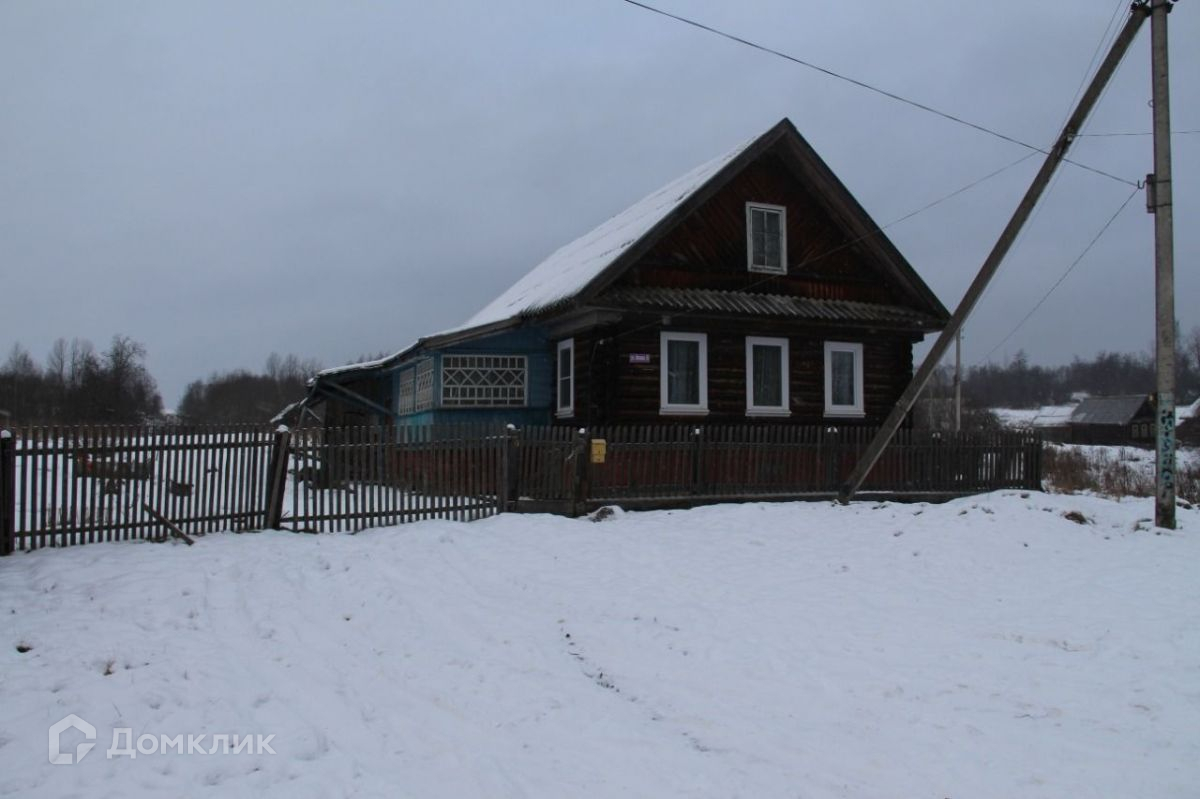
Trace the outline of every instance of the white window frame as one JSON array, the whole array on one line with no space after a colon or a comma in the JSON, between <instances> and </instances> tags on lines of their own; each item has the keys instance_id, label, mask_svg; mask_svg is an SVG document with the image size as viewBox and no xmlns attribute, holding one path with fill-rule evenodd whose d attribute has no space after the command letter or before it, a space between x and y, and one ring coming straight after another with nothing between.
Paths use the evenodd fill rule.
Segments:
<instances>
[{"instance_id":1,"label":"white window frame","mask_svg":"<svg viewBox=\"0 0 1200 799\"><path fill-rule=\"evenodd\" d=\"M674 332L661 331L660 339L660 414L689 415L708 415L708 385L707 335L703 333ZM700 401L696 404L672 404L668 402L668 344L672 341L684 341L697 342L699 346L699 390L698 395Z\"/></svg>"},{"instance_id":2,"label":"white window frame","mask_svg":"<svg viewBox=\"0 0 1200 799\"><path fill-rule=\"evenodd\" d=\"M440 367L441 377L439 390L440 408L510 408L527 407L529 398L529 372L527 356L505 353L456 353L442 354ZM446 373L453 369L486 371L490 369L520 372L521 377L519 401L511 401L519 398L514 394L512 400L505 397L498 398L487 396L492 389L501 389L502 394L508 393L503 389L512 390L517 386L473 385L448 385ZM480 363L487 361L497 362L493 364ZM454 392L459 396L449 396Z\"/></svg>"},{"instance_id":3,"label":"white window frame","mask_svg":"<svg viewBox=\"0 0 1200 799\"><path fill-rule=\"evenodd\" d=\"M824 380L825 416L860 417L865 416L863 373L863 343L834 341L825 341L824 346ZM854 357L855 403L848 405L833 405L833 397L832 354L836 352L850 352Z\"/></svg>"},{"instance_id":4,"label":"white window frame","mask_svg":"<svg viewBox=\"0 0 1200 799\"><path fill-rule=\"evenodd\" d=\"M787 275L787 220L786 207L782 206L755 202L746 202L746 211L747 269L752 272L783 275ZM780 268L754 265L752 214L754 210L778 213L780 217Z\"/></svg>"},{"instance_id":5,"label":"white window frame","mask_svg":"<svg viewBox=\"0 0 1200 799\"><path fill-rule=\"evenodd\" d=\"M745 340L746 416L790 416L790 404L789 385L790 381L789 362L789 342L787 338L762 337L747 336ZM781 406L758 406L754 404L754 367L753 350L754 346L765 346L778 347L781 351Z\"/></svg>"},{"instance_id":6,"label":"white window frame","mask_svg":"<svg viewBox=\"0 0 1200 799\"><path fill-rule=\"evenodd\" d=\"M416 369L410 368L401 372L398 378L397 405L397 414L402 415L408 415L415 412L416 404L416 381L415 377Z\"/></svg>"},{"instance_id":7,"label":"white window frame","mask_svg":"<svg viewBox=\"0 0 1200 799\"><path fill-rule=\"evenodd\" d=\"M574 416L575 380L574 338L569 338L559 342L556 349L555 368L556 379L555 384L556 417L566 418ZM566 377L569 387L569 402L566 406L561 403L562 385L564 377L561 370L562 362L562 354L565 350L570 352L570 374Z\"/></svg>"}]
</instances>

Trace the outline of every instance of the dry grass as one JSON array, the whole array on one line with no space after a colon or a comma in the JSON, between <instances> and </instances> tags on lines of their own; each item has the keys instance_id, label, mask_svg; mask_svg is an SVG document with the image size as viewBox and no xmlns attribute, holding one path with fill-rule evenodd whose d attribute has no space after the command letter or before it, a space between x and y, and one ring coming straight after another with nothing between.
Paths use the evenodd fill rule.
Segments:
<instances>
[{"instance_id":1,"label":"dry grass","mask_svg":"<svg viewBox=\"0 0 1200 799\"><path fill-rule=\"evenodd\" d=\"M1048 443L1044 448L1043 465L1044 482L1047 490L1057 493L1089 492L1116 498L1153 496L1155 492L1155 480L1152 469L1147 468L1144 457L1133 449L1093 447L1088 450ZM1177 497L1191 503L1200 503L1200 461L1180 468L1177 473Z\"/></svg>"}]
</instances>

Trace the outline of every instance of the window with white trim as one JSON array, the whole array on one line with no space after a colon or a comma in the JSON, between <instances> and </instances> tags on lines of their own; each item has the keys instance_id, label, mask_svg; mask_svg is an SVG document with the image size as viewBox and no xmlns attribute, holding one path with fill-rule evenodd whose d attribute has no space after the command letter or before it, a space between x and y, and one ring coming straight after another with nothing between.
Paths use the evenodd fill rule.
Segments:
<instances>
[{"instance_id":1,"label":"window with white trim","mask_svg":"<svg viewBox=\"0 0 1200 799\"><path fill-rule=\"evenodd\" d=\"M556 392L557 402L557 417L568 417L573 415L574 407L574 342L572 337L559 342L557 348Z\"/></svg>"},{"instance_id":2,"label":"window with white trim","mask_svg":"<svg viewBox=\"0 0 1200 799\"><path fill-rule=\"evenodd\" d=\"M397 411L400 414L409 414L415 412L415 369L408 369L400 374L399 381Z\"/></svg>"},{"instance_id":3,"label":"window with white trim","mask_svg":"<svg viewBox=\"0 0 1200 799\"><path fill-rule=\"evenodd\" d=\"M747 254L749 271L777 274L787 274L786 238L786 208L782 206L754 203L746 203Z\"/></svg>"},{"instance_id":4,"label":"window with white trim","mask_svg":"<svg viewBox=\"0 0 1200 799\"><path fill-rule=\"evenodd\" d=\"M707 335L702 333L662 332L660 338L660 413L703 414L708 413L707 376Z\"/></svg>"},{"instance_id":5,"label":"window with white trim","mask_svg":"<svg viewBox=\"0 0 1200 799\"><path fill-rule=\"evenodd\" d=\"M789 415L789 347L787 338L748 337L745 341L746 359L746 401L747 415Z\"/></svg>"},{"instance_id":6,"label":"window with white trim","mask_svg":"<svg viewBox=\"0 0 1200 799\"><path fill-rule=\"evenodd\" d=\"M442 406L447 407L507 407L522 406L526 405L527 357L522 355L445 355L442 359Z\"/></svg>"},{"instance_id":7,"label":"window with white trim","mask_svg":"<svg viewBox=\"0 0 1200 799\"><path fill-rule=\"evenodd\" d=\"M414 413L433 408L434 391L433 389L434 377L433 369L434 363L432 358L427 358L419 363L414 371L415 392Z\"/></svg>"},{"instance_id":8,"label":"window with white trim","mask_svg":"<svg viewBox=\"0 0 1200 799\"><path fill-rule=\"evenodd\" d=\"M863 345L859 343L826 341L824 345L825 375L825 415L830 416L864 416L863 381Z\"/></svg>"}]
</instances>

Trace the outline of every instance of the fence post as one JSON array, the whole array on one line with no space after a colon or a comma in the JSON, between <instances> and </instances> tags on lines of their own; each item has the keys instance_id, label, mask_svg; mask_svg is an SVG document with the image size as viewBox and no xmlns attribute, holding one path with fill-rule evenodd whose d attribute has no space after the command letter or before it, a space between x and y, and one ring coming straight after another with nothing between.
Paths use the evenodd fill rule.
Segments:
<instances>
[{"instance_id":1,"label":"fence post","mask_svg":"<svg viewBox=\"0 0 1200 799\"><path fill-rule=\"evenodd\" d=\"M833 440L836 434L830 432L834 428L824 427L820 433L820 453L824 461L825 481L824 490L836 490L838 477L835 462L840 459L840 450L836 448L837 442Z\"/></svg>"},{"instance_id":2,"label":"fence post","mask_svg":"<svg viewBox=\"0 0 1200 799\"><path fill-rule=\"evenodd\" d=\"M574 472L574 482L572 498L572 516L579 516L583 514L587 497L588 478L588 468L590 461L590 448L586 429L580 427L576 432L576 440L574 450L575 467Z\"/></svg>"},{"instance_id":3,"label":"fence post","mask_svg":"<svg viewBox=\"0 0 1200 799\"><path fill-rule=\"evenodd\" d=\"M498 490L498 513L506 513L513 509L511 504L518 495L515 491L515 487L517 472L516 459L518 454L517 449L518 444L517 439L519 432L517 427L510 423L505 428L500 456L500 470Z\"/></svg>"},{"instance_id":4,"label":"fence post","mask_svg":"<svg viewBox=\"0 0 1200 799\"><path fill-rule=\"evenodd\" d=\"M267 475L267 492L266 525L267 529L281 529L283 505L287 474L287 466L291 433L287 427L282 425L275 431L274 444Z\"/></svg>"},{"instance_id":5,"label":"fence post","mask_svg":"<svg viewBox=\"0 0 1200 799\"><path fill-rule=\"evenodd\" d=\"M703 438L703 429L700 427L694 427L692 431L693 435L692 457L691 494L696 495L701 493L701 480L702 470L701 465Z\"/></svg>"},{"instance_id":6,"label":"fence post","mask_svg":"<svg viewBox=\"0 0 1200 799\"><path fill-rule=\"evenodd\" d=\"M15 506L16 502L15 479L15 462L16 440L8 429L0 429L0 556L11 555L15 550Z\"/></svg>"},{"instance_id":7,"label":"fence post","mask_svg":"<svg viewBox=\"0 0 1200 799\"><path fill-rule=\"evenodd\" d=\"M1029 448L1030 452L1027 457L1032 463L1030 471L1032 478L1026 488L1039 491L1043 489L1042 480L1044 442L1040 433L1034 433L1032 439L1032 443Z\"/></svg>"}]
</instances>

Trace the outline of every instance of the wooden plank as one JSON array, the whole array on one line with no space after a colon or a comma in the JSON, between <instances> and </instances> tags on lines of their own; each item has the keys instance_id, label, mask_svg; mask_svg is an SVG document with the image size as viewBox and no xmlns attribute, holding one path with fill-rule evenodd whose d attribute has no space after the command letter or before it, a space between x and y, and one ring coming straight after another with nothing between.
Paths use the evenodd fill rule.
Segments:
<instances>
[{"instance_id":1,"label":"wooden plank","mask_svg":"<svg viewBox=\"0 0 1200 799\"><path fill-rule=\"evenodd\" d=\"M177 526L147 504L143 506L144 510L156 520L167 528L171 535L182 540L189 546L194 545L194 540L187 535Z\"/></svg>"},{"instance_id":2,"label":"wooden plank","mask_svg":"<svg viewBox=\"0 0 1200 799\"><path fill-rule=\"evenodd\" d=\"M37 483L36 517L39 534L39 548L45 548L47 544L47 477L46 450L48 446L48 428L40 425L36 430L36 453L35 458Z\"/></svg>"},{"instance_id":3,"label":"wooden plank","mask_svg":"<svg viewBox=\"0 0 1200 799\"><path fill-rule=\"evenodd\" d=\"M14 438L16 442L15 449L19 484L17 488L17 500L15 504L15 521L17 530L18 548L24 551L33 548L27 517L28 501L29 459L27 449L29 441L29 432L27 428L18 430Z\"/></svg>"}]
</instances>

